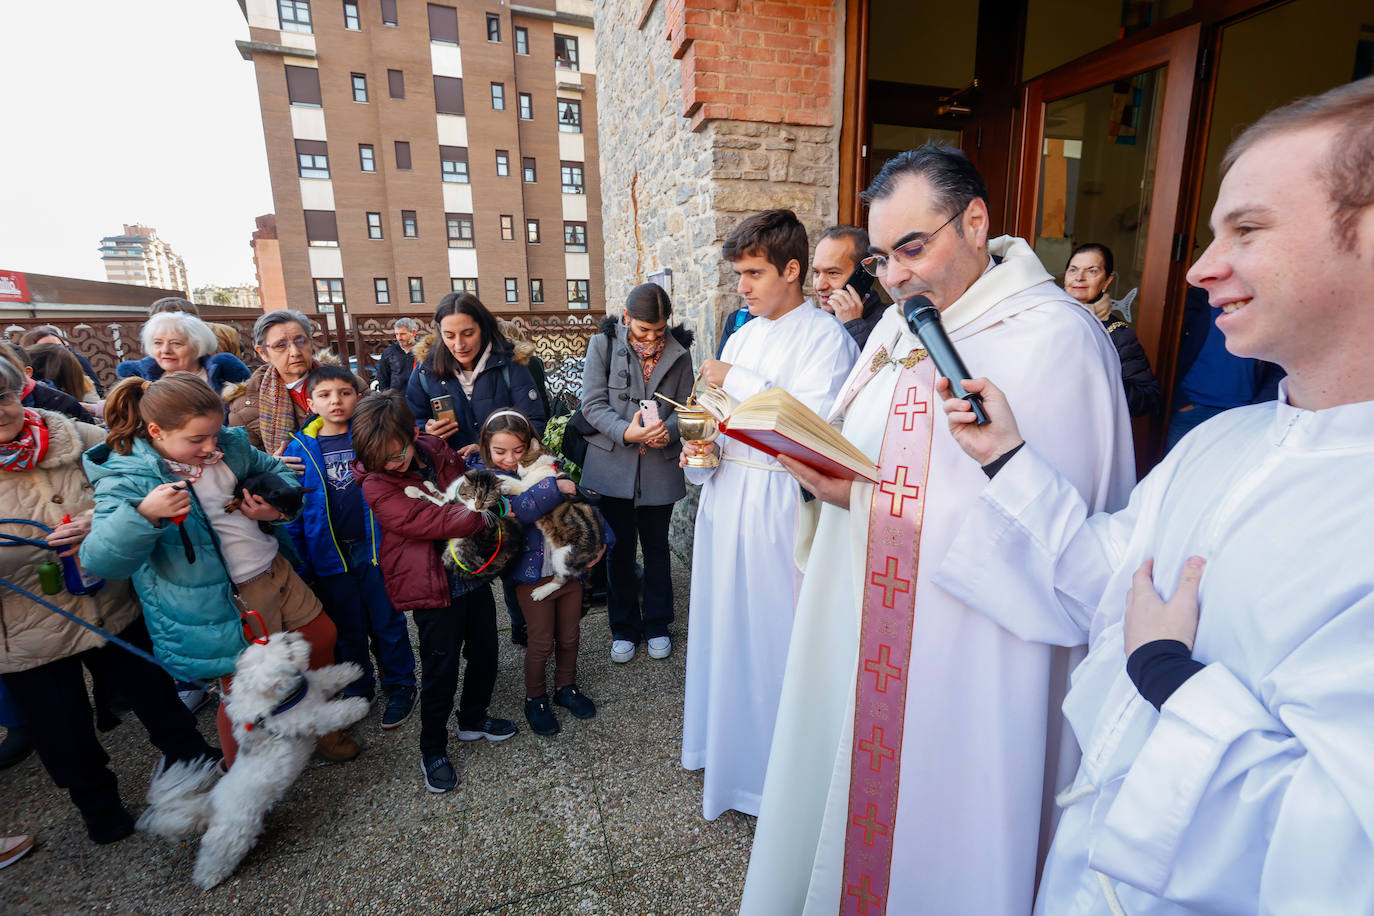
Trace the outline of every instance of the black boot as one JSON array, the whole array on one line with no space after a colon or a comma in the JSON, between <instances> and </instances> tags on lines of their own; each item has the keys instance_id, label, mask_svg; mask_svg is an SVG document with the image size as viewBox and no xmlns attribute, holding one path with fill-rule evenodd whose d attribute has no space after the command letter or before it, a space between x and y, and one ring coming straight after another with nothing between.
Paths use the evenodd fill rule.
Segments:
<instances>
[{"instance_id":1,"label":"black boot","mask_svg":"<svg viewBox=\"0 0 1374 916\"><path fill-rule=\"evenodd\" d=\"M34 752L35 748L27 726L15 726L7 729L7 735L4 741L0 743L0 769L11 767L21 762Z\"/></svg>"}]
</instances>

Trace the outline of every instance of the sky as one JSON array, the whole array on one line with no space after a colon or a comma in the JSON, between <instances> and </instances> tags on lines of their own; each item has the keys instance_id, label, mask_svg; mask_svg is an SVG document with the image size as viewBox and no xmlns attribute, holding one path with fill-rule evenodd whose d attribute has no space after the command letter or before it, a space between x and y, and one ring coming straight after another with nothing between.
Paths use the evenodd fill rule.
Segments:
<instances>
[{"instance_id":1,"label":"sky","mask_svg":"<svg viewBox=\"0 0 1374 916\"><path fill-rule=\"evenodd\" d=\"M255 283L250 242L255 217L273 209L253 63L243 60L233 42L248 38L248 27L236 0L65 0L61 3L0 1L0 32L5 44L0 67L0 269L105 280L98 249L101 237L121 234L124 223L149 224L185 260L191 286Z\"/></svg>"}]
</instances>

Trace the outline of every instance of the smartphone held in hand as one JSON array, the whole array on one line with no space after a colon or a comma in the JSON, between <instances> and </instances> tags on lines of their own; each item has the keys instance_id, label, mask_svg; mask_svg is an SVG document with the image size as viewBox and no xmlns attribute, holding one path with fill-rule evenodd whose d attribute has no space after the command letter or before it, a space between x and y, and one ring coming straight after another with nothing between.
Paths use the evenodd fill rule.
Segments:
<instances>
[{"instance_id":1,"label":"smartphone held in hand","mask_svg":"<svg viewBox=\"0 0 1374 916\"><path fill-rule=\"evenodd\" d=\"M456 423L456 414L453 404L453 399L451 395L444 395L442 396L434 397L430 399L433 416L437 420L448 420Z\"/></svg>"},{"instance_id":2,"label":"smartphone held in hand","mask_svg":"<svg viewBox=\"0 0 1374 916\"><path fill-rule=\"evenodd\" d=\"M647 427L659 422L660 418L657 402L651 399L639 401L641 420L641 425Z\"/></svg>"}]
</instances>

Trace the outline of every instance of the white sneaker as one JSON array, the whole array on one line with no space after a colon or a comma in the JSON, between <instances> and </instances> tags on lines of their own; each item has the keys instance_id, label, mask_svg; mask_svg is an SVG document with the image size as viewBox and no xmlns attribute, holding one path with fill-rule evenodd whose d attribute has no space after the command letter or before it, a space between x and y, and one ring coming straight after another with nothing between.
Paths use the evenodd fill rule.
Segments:
<instances>
[{"instance_id":1,"label":"white sneaker","mask_svg":"<svg viewBox=\"0 0 1374 916\"><path fill-rule=\"evenodd\" d=\"M634 658L636 650L635 643L627 640L614 640L611 649L611 658L614 663L624 663L628 662Z\"/></svg>"},{"instance_id":2,"label":"white sneaker","mask_svg":"<svg viewBox=\"0 0 1374 916\"><path fill-rule=\"evenodd\" d=\"M668 657L671 652L671 642L670 638L666 636L651 638L647 640L648 652L649 656L654 659L663 659Z\"/></svg>"},{"instance_id":3,"label":"white sneaker","mask_svg":"<svg viewBox=\"0 0 1374 916\"><path fill-rule=\"evenodd\" d=\"M190 712L195 713L208 704L213 698L206 689L194 687L184 689L177 691L182 702Z\"/></svg>"}]
</instances>

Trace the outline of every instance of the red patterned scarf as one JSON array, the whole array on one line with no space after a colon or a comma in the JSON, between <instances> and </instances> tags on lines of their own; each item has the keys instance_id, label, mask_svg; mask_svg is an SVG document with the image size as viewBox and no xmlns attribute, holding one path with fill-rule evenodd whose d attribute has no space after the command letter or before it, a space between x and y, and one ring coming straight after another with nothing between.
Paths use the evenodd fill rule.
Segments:
<instances>
[{"instance_id":1,"label":"red patterned scarf","mask_svg":"<svg viewBox=\"0 0 1374 916\"><path fill-rule=\"evenodd\" d=\"M276 454L277 449L289 441L297 426L295 403L285 382L275 368L269 364L265 369L259 389L259 423L263 449L270 454Z\"/></svg>"},{"instance_id":2,"label":"red patterned scarf","mask_svg":"<svg viewBox=\"0 0 1374 916\"><path fill-rule=\"evenodd\" d=\"M49 445L49 432L41 417L34 410L24 409L23 413L24 419L23 428L17 436L9 442L0 444L0 469L13 472L22 472L32 470L45 458Z\"/></svg>"}]
</instances>

